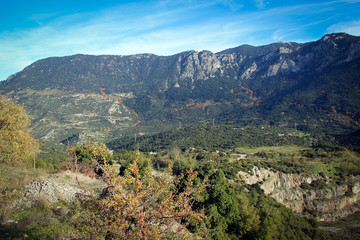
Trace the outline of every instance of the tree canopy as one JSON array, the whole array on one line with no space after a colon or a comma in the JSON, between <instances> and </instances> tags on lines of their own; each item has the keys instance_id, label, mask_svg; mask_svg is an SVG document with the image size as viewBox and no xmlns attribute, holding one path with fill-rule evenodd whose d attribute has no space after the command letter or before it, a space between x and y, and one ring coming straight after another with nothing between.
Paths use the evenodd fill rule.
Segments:
<instances>
[{"instance_id":1,"label":"tree canopy","mask_svg":"<svg viewBox=\"0 0 360 240\"><path fill-rule=\"evenodd\" d=\"M39 147L38 143L31 135L29 131L30 119L29 115L26 112L23 107L15 103L14 101L6 99L4 96L0 95L0 163L4 163L14 165L20 165L24 163L31 158L35 156L38 151Z\"/></svg>"}]
</instances>

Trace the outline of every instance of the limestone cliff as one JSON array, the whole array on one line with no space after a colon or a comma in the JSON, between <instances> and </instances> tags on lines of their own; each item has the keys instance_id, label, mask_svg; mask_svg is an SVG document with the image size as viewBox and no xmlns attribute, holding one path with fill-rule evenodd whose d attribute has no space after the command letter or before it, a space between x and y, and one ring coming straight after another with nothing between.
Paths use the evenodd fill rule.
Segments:
<instances>
[{"instance_id":1,"label":"limestone cliff","mask_svg":"<svg viewBox=\"0 0 360 240\"><path fill-rule=\"evenodd\" d=\"M360 178L353 178L343 185L335 187L330 187L319 190L307 190L300 187L303 183L311 184L312 182L321 178L320 176L304 176L297 174L287 174L280 172L275 172L267 169L254 167L250 173L244 172L239 172L238 174L245 183L251 185L259 183L265 194L269 195L275 199L280 203L291 209L298 214L307 216L311 215L315 217L320 221L334 221L343 218L360 210ZM324 179L327 181L330 179Z\"/></svg>"}]
</instances>

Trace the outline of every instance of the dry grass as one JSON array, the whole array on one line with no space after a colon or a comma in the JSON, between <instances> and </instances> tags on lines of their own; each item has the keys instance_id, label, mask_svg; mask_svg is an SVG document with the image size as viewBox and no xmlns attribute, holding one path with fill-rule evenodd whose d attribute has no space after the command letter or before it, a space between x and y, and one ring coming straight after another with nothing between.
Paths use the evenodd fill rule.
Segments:
<instances>
[{"instance_id":1,"label":"dry grass","mask_svg":"<svg viewBox=\"0 0 360 240\"><path fill-rule=\"evenodd\" d=\"M103 189L106 185L104 181L94 178L92 178L81 173L77 173L67 170L68 171L61 172L54 175L58 180L60 182L68 182L72 184L79 185L82 189L86 190L91 191L95 190L99 188Z\"/></svg>"}]
</instances>

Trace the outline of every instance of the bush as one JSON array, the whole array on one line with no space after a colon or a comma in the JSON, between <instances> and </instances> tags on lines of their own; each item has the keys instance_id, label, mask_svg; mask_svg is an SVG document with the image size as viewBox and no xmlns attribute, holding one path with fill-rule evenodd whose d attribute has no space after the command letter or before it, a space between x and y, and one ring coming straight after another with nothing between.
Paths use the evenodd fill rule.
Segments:
<instances>
[{"instance_id":1,"label":"bush","mask_svg":"<svg viewBox=\"0 0 360 240\"><path fill-rule=\"evenodd\" d=\"M319 190L325 188L327 186L326 182L322 179L319 179L312 181L310 184L305 182L301 184L300 188L307 190Z\"/></svg>"},{"instance_id":2,"label":"bush","mask_svg":"<svg viewBox=\"0 0 360 240\"><path fill-rule=\"evenodd\" d=\"M71 158L71 162L66 163L65 167L75 171L79 171L91 175L93 171L99 175L102 175L102 170L101 166L110 164L111 166L113 162L113 157L110 151L105 144L98 145L95 141L93 144L88 143L78 146L74 147L70 147L67 151Z\"/></svg>"},{"instance_id":3,"label":"bush","mask_svg":"<svg viewBox=\"0 0 360 240\"><path fill-rule=\"evenodd\" d=\"M177 178L172 177L169 173L164 174L160 177L154 177L151 173L151 165L149 164L145 167L143 176L140 175L140 171L137 159L128 168L123 176L118 175L105 165L101 166L103 173L103 179L108 185L101 197L97 196L90 196L83 199L86 210L82 214L82 220L78 227L85 233L84 238L89 239L160 239L165 238L170 235L174 238L185 238L186 231L181 231L189 224L201 221L204 217L202 211L196 212L192 210L192 205L195 200L198 199L203 188L201 183L195 184L197 173L191 170Z\"/></svg>"}]
</instances>

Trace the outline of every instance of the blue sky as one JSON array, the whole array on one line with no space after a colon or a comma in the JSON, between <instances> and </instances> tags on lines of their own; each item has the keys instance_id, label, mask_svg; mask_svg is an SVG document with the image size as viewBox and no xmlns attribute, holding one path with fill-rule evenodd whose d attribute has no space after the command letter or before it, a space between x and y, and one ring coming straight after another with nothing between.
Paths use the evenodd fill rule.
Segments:
<instances>
[{"instance_id":1,"label":"blue sky","mask_svg":"<svg viewBox=\"0 0 360 240\"><path fill-rule=\"evenodd\" d=\"M263 0L188 0L132 1L94 0L79 1L75 0L0 0L0 80L5 80L8 76L21 70L36 60L47 57L72 55L78 53L99 55L103 54L126 55L141 53L153 53L159 55L169 55L188 50L209 50L215 52L245 44L257 46L282 41L306 42L319 39L325 34L335 32L346 32L353 35L360 36L360 0L335 0L329 1L307 0L289 0L285 1Z\"/></svg>"}]
</instances>

